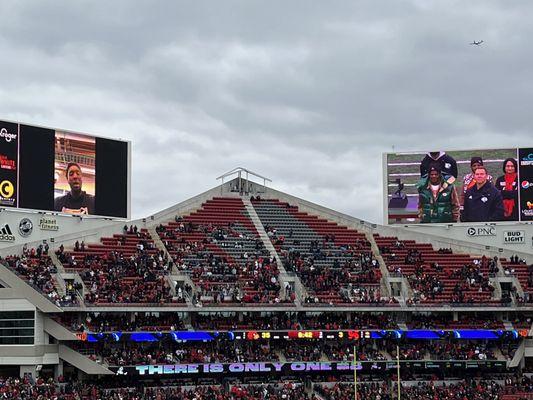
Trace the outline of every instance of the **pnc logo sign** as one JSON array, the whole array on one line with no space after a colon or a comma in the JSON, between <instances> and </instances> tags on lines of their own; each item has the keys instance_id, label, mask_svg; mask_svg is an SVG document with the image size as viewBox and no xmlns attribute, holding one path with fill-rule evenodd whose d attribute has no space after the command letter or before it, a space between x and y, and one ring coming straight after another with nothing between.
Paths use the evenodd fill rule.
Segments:
<instances>
[{"instance_id":1,"label":"pnc logo sign","mask_svg":"<svg viewBox=\"0 0 533 400\"><path fill-rule=\"evenodd\" d=\"M467 235L471 237L482 236L496 236L496 231L495 227L489 226L484 226L480 227L469 227L467 230Z\"/></svg>"}]
</instances>

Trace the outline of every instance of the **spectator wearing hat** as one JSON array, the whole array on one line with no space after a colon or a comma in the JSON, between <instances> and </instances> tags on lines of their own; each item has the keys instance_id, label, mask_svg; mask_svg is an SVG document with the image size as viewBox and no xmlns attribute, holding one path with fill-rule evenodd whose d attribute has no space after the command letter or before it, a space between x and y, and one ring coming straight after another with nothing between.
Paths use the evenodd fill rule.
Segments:
<instances>
[{"instance_id":1,"label":"spectator wearing hat","mask_svg":"<svg viewBox=\"0 0 533 400\"><path fill-rule=\"evenodd\" d=\"M504 220L511 221L518 221L518 190L517 161L513 158L507 158L503 163L503 169L504 175L497 178L495 186L502 194L504 210Z\"/></svg>"},{"instance_id":2,"label":"spectator wearing hat","mask_svg":"<svg viewBox=\"0 0 533 400\"><path fill-rule=\"evenodd\" d=\"M447 179L453 176L456 179L458 175L457 167L457 163L455 159L446 153L441 151L435 152L430 152L426 154L420 165L420 175L422 178L429 173L429 166L432 164L437 163L440 165L440 169L443 176Z\"/></svg>"},{"instance_id":3,"label":"spectator wearing hat","mask_svg":"<svg viewBox=\"0 0 533 400\"><path fill-rule=\"evenodd\" d=\"M466 191L463 212L461 220L465 222L478 222L501 221L504 217L504 210L501 192L497 189L488 180L487 169L483 166L479 166L474 172L475 185Z\"/></svg>"},{"instance_id":4,"label":"spectator wearing hat","mask_svg":"<svg viewBox=\"0 0 533 400\"><path fill-rule=\"evenodd\" d=\"M475 170L479 167L484 165L481 157L475 156L471 158L470 164L472 172L467 174L463 179L463 185L461 195L461 205L465 204L464 203L464 198L466 193L468 189L472 188L476 183L474 176ZM493 178L489 173L487 176L487 180L491 183L493 182Z\"/></svg>"},{"instance_id":5,"label":"spectator wearing hat","mask_svg":"<svg viewBox=\"0 0 533 400\"><path fill-rule=\"evenodd\" d=\"M446 223L457 222L459 215L459 202L457 193L454 185L447 182L441 173L440 166L438 163L434 163L429 166L429 172L427 177L422 179L417 183L417 187L419 195L419 217L421 223Z\"/></svg>"}]
</instances>

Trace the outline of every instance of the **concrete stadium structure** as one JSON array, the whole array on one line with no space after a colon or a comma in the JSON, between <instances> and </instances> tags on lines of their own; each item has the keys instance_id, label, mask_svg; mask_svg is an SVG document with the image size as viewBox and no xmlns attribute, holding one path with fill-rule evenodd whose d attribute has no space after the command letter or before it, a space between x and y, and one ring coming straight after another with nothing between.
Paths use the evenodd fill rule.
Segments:
<instances>
[{"instance_id":1,"label":"concrete stadium structure","mask_svg":"<svg viewBox=\"0 0 533 400\"><path fill-rule=\"evenodd\" d=\"M79 375L111 375L117 372L101 361L97 362L78 351L69 344L81 340L79 333L58 322L57 317L64 314L95 313L177 312L187 321L188 316L200 312L223 313L279 312L298 313L375 313L393 313L398 320L400 328L407 329L404 323L412 313L448 314L455 322L464 313L491 312L501 321L506 330L514 330L509 314L533 315L533 302L519 302L530 291L516 273L504 273L501 260L517 256L528 265L533 263L533 224L522 223L464 224L437 226L387 226L371 223L330 209L279 191L243 177L249 171L238 169L231 172L238 175L208 191L145 218L130 221L6 210L0 210L0 226L9 226L14 240L0 242L0 256L21 255L24 248L33 248L46 244L56 271L53 276L57 294L65 293L68 282L78 283L81 288L76 294L78 302L74 305L60 306L0 261L0 314L30 312L28 319L33 321L33 342L28 344L0 344L0 368L18 368L20 375L30 374L36 378L43 368L53 372L55 377L62 375L65 362L79 371ZM71 250L77 242L84 242L88 246L99 244L102 238L122 233L124 225L134 225L147 232L158 251L170 254L155 228L198 211L207 202L215 198L240 199L264 247L277 262L279 269L277 280L282 288L289 287L294 294L293 301L261 304L217 303L199 306L188 295L183 303L156 305L138 303L116 304L91 304L84 301L88 290L80 273L62 265L55 253L61 246ZM377 305L354 302L307 302L310 289L295 271L287 271L279 247L274 244L265 228L264 217L258 204L249 200L252 196L263 201L271 200L297 208L298 212L313 216L361 234L369 243L378 265L380 277L377 285L382 297L393 298L394 302ZM380 249L379 238L392 238L400 242L429 245L436 249L451 249L454 254L464 254L474 258L498 256L499 272L490 275L490 282L494 289L488 302L461 304L445 302L438 304L420 302L410 305L409 300L414 294L408 275L391 271L390 264ZM522 340L512 359L506 361L507 368L522 368L533 360L533 326L528 326L522 334ZM188 271L179 270L174 266L165 278L174 296L178 287L190 284L196 290ZM504 242L504 234L518 230L526 239L519 243ZM22 235L18 230L22 219L29 219L33 226L32 232ZM509 302L501 304L502 292L514 289Z\"/></svg>"}]
</instances>

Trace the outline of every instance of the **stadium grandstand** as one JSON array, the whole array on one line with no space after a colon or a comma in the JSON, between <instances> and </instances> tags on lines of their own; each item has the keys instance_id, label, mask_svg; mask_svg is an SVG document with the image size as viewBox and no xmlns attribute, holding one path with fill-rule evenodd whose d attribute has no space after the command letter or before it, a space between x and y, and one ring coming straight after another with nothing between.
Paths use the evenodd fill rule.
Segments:
<instances>
[{"instance_id":1,"label":"stadium grandstand","mask_svg":"<svg viewBox=\"0 0 533 400\"><path fill-rule=\"evenodd\" d=\"M220 176L221 183L206 192L142 219L132 220L1 209L1 225L9 231L14 240L0 242L0 399L153 399L388 400L404 398L426 400L533 400L533 224L519 224L529 241L523 246L503 244L492 237L466 236L467 226L448 225L430 228L373 224L271 188L270 180L241 167ZM516 222L490 225L495 237L518 227Z\"/></svg>"}]
</instances>

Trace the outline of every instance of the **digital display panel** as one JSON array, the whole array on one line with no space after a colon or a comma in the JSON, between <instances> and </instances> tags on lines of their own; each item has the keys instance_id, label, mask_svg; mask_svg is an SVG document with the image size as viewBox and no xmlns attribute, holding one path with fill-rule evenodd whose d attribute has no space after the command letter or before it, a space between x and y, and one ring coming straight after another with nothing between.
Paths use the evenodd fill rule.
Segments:
<instances>
[{"instance_id":1,"label":"digital display panel","mask_svg":"<svg viewBox=\"0 0 533 400\"><path fill-rule=\"evenodd\" d=\"M97 333L85 332L77 334L77 339L81 341L96 342L113 342L124 341L143 342L174 341L178 342L197 341L207 342L216 340L221 341L232 341L236 340L257 341L284 340L289 341L324 340L331 340L356 342L362 339L391 340L409 339L420 340L469 339L502 340L516 340L522 337L528 337L528 330L494 330L476 329L454 330L416 330L386 330L366 331L352 330L328 331L234 331L221 332L195 331L149 332L103 332Z\"/></svg>"},{"instance_id":2,"label":"digital display panel","mask_svg":"<svg viewBox=\"0 0 533 400\"><path fill-rule=\"evenodd\" d=\"M384 155L384 184L385 224L414 224L496 222L529 221L533 216L533 189L529 191L533 177L533 149L507 148L509 149L441 151L398 153L388 153Z\"/></svg>"},{"instance_id":3,"label":"digital display panel","mask_svg":"<svg viewBox=\"0 0 533 400\"><path fill-rule=\"evenodd\" d=\"M142 365L134 366L109 367L116 375L151 376L171 375L192 376L228 375L295 374L299 373L312 374L334 374L353 373L354 370L371 372L378 371L397 370L397 361L360 361L355 364L351 362L254 362L223 364L224 363L194 364ZM454 362L442 361L425 362L421 361L407 361L401 360L402 367L425 370L429 368L460 369L472 368L487 369L500 369L506 366L505 361L477 361L473 362L461 361Z\"/></svg>"},{"instance_id":4,"label":"digital display panel","mask_svg":"<svg viewBox=\"0 0 533 400\"><path fill-rule=\"evenodd\" d=\"M0 207L18 208L81 215L92 215L108 217L129 218L129 162L130 146L129 142L102 138L90 135L39 127L4 121L0 121Z\"/></svg>"}]
</instances>

